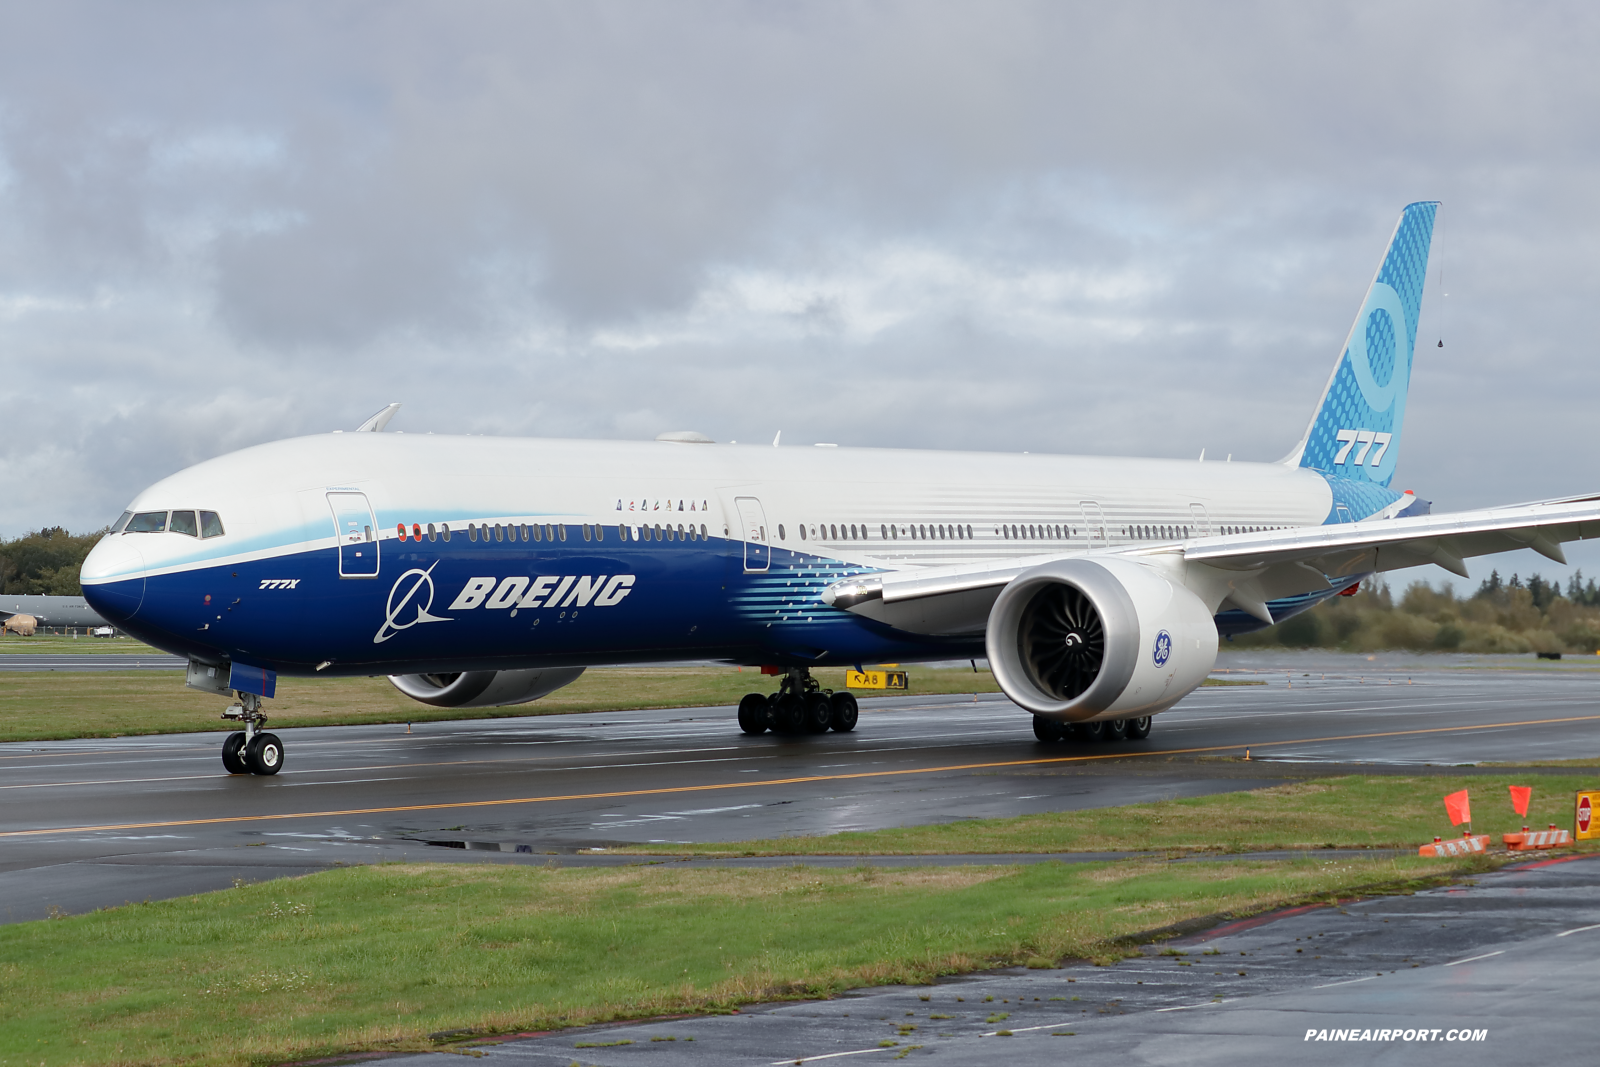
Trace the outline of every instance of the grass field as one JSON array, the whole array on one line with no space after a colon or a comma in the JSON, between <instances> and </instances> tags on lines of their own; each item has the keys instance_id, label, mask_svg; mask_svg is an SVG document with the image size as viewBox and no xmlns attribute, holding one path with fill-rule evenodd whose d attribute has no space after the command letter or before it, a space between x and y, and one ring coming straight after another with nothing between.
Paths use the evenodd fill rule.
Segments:
<instances>
[{"instance_id":1,"label":"grass field","mask_svg":"<svg viewBox=\"0 0 1600 1067\"><path fill-rule=\"evenodd\" d=\"M1502 776L1447 777L1355 776L1322 779L1249 791L1144 804L874 831L720 844L638 846L614 851L645 855L883 855L1151 850L1180 852L1294 849L1415 847L1437 836L1457 836L1462 828L1451 828L1441 798L1460 789L1469 790L1477 832L1498 835L1529 825L1542 830L1549 822L1572 829L1575 790L1600 788L1600 773L1581 776ZM1509 804L1508 784L1533 786L1528 818L1519 817Z\"/></svg>"},{"instance_id":2,"label":"grass field","mask_svg":"<svg viewBox=\"0 0 1600 1067\"><path fill-rule=\"evenodd\" d=\"M1021 963L1048 967L1065 957L1115 958L1122 938L1200 915L1248 913L1379 883L1404 885L1465 868L1459 861L1367 861L1338 857L1294 862L1166 865L1158 862L891 870L683 870L665 866L589 869L420 864L352 868L159 903L135 904L83 916L0 927L0 1065L261 1063L362 1049L426 1048L430 1032L469 1027L502 1033L682 1011L716 1010L784 996L817 996L860 985L927 981L939 975ZM955 1001L951 993L935 993L930 1011Z\"/></svg>"}]
</instances>

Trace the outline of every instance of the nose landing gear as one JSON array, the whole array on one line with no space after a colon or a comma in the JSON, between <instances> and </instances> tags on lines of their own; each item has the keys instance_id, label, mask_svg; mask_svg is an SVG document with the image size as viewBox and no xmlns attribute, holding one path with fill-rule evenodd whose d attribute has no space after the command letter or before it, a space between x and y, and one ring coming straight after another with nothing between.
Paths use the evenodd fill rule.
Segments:
<instances>
[{"instance_id":1,"label":"nose landing gear","mask_svg":"<svg viewBox=\"0 0 1600 1067\"><path fill-rule=\"evenodd\" d=\"M850 732L858 721L859 705L851 693L825 690L810 676L808 668L790 668L784 677L776 694L750 693L740 701L738 713L739 726L745 734L758 735L770 729L776 734L791 735L803 733Z\"/></svg>"},{"instance_id":2,"label":"nose landing gear","mask_svg":"<svg viewBox=\"0 0 1600 1067\"><path fill-rule=\"evenodd\" d=\"M262 731L260 727L268 720L261 708L261 698L254 693L236 692L240 703L226 709L220 717L242 722L245 728L228 736L223 745L222 757L225 768L230 774L248 773L266 776L277 774L283 766L284 750L281 740L274 734Z\"/></svg>"}]
</instances>

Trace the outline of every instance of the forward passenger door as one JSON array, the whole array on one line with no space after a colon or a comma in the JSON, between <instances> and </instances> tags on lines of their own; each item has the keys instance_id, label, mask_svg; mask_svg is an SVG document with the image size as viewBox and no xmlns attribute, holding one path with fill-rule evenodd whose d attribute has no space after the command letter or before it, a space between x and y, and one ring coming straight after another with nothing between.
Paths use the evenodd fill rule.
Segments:
<instances>
[{"instance_id":1,"label":"forward passenger door","mask_svg":"<svg viewBox=\"0 0 1600 1067\"><path fill-rule=\"evenodd\" d=\"M339 574L341 578L377 577L379 573L379 545L375 519L366 495L358 492L328 492L327 499L333 515L339 547Z\"/></svg>"},{"instance_id":2,"label":"forward passenger door","mask_svg":"<svg viewBox=\"0 0 1600 1067\"><path fill-rule=\"evenodd\" d=\"M744 572L749 573L767 572L770 565L770 545L764 510L758 498L744 496L734 498L741 525L741 537L744 542Z\"/></svg>"}]
</instances>

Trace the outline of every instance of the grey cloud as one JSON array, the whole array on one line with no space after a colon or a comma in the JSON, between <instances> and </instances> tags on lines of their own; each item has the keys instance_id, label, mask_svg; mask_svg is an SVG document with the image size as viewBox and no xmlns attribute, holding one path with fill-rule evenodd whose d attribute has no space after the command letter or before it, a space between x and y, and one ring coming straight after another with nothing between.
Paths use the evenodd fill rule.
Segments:
<instances>
[{"instance_id":1,"label":"grey cloud","mask_svg":"<svg viewBox=\"0 0 1600 1067\"><path fill-rule=\"evenodd\" d=\"M633 437L690 426L727 438L990 449L1277 458L1301 432L1401 204L1418 198L1446 200L1422 336L1447 343L1418 357L1401 476L1446 507L1473 506L1587 488L1597 219L1597 15L1587 5L1391 4L406 4L20 5L0 9L0 352L0 413L14 446L0 463L0 530L103 523L141 486L191 461L254 441L354 424L389 399L408 404L395 429Z\"/></svg>"}]
</instances>

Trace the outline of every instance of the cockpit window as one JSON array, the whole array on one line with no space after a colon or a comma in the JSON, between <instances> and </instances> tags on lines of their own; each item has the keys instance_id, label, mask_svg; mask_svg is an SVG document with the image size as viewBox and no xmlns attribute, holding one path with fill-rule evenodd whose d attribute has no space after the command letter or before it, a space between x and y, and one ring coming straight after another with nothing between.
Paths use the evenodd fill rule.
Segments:
<instances>
[{"instance_id":1,"label":"cockpit window","mask_svg":"<svg viewBox=\"0 0 1600 1067\"><path fill-rule=\"evenodd\" d=\"M133 513L129 512L124 512L112 526L109 532L113 534L121 532L128 522L132 517Z\"/></svg>"},{"instance_id":2,"label":"cockpit window","mask_svg":"<svg viewBox=\"0 0 1600 1067\"><path fill-rule=\"evenodd\" d=\"M125 528L125 533L162 532L166 529L167 511L138 513L133 516Z\"/></svg>"},{"instance_id":3,"label":"cockpit window","mask_svg":"<svg viewBox=\"0 0 1600 1067\"><path fill-rule=\"evenodd\" d=\"M172 511L169 523L170 532L192 536L198 536L198 530L194 511Z\"/></svg>"},{"instance_id":4,"label":"cockpit window","mask_svg":"<svg viewBox=\"0 0 1600 1067\"><path fill-rule=\"evenodd\" d=\"M200 537L205 538L215 537L224 535L224 530L222 522L218 513L210 511L199 511L200 525Z\"/></svg>"}]
</instances>

